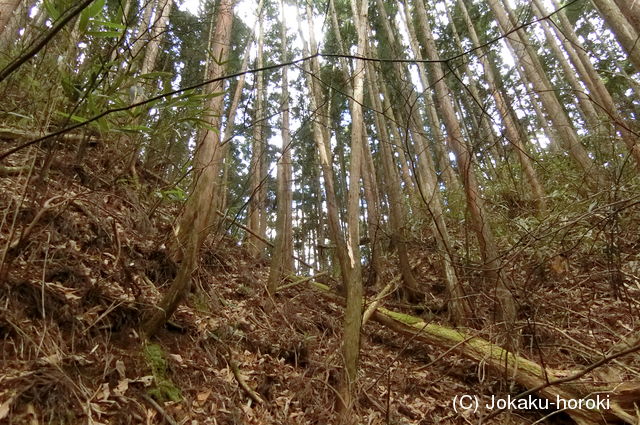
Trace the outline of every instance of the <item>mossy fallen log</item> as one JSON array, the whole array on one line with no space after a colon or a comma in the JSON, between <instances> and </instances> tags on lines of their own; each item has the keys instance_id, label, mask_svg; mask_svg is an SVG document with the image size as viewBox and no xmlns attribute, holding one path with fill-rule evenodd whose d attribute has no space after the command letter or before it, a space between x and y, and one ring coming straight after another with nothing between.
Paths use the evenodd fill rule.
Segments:
<instances>
[{"instance_id":1,"label":"mossy fallen log","mask_svg":"<svg viewBox=\"0 0 640 425\"><path fill-rule=\"evenodd\" d=\"M416 340L456 353L468 359L484 364L497 374L507 376L529 391L518 395L524 397L534 393L555 403L559 400L575 402L580 400L586 401L578 409L566 409L565 412L579 425L624 423L637 425L640 421L633 403L628 400L640 401L640 383L628 383L614 387L607 383L579 381L581 377L619 357L640 350L640 345L629 347L578 371L565 371L546 368L532 361L508 351L482 338L463 331L433 323L426 323L421 318L392 311L379 306L372 316L375 321L396 332L410 336ZM334 302L343 303L343 298L331 292L327 286L315 282L313 286ZM595 403L587 404L586 400L592 399L597 396L608 401L606 408L585 408Z\"/></svg>"}]
</instances>

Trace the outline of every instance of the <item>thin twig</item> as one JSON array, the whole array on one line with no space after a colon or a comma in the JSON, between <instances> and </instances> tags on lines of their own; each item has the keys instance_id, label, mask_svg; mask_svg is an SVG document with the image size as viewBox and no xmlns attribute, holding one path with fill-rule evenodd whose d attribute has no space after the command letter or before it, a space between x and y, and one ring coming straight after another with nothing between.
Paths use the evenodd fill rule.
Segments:
<instances>
[{"instance_id":1,"label":"thin twig","mask_svg":"<svg viewBox=\"0 0 640 425\"><path fill-rule=\"evenodd\" d=\"M145 393L141 393L142 398L144 399L156 409L156 410L165 420L167 422L171 425L178 425L178 424L173 418L173 417L168 414L155 400Z\"/></svg>"},{"instance_id":2,"label":"thin twig","mask_svg":"<svg viewBox=\"0 0 640 425\"><path fill-rule=\"evenodd\" d=\"M264 404L264 402L260 396L249 386L244 378L240 373L240 370L238 365L233 358L231 349L226 344L222 343L227 353L226 359L238 384L256 404Z\"/></svg>"}]
</instances>

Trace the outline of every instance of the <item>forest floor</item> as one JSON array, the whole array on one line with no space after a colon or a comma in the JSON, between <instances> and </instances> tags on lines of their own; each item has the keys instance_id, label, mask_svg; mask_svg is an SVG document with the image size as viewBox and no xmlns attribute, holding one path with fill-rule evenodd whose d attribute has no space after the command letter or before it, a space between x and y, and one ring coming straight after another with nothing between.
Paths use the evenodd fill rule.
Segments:
<instances>
[{"instance_id":1,"label":"forest floor","mask_svg":"<svg viewBox=\"0 0 640 425\"><path fill-rule=\"evenodd\" d=\"M264 295L269 263L251 258L232 237L210 238L202 252L192 291L169 323L152 342L144 342L138 331L142 312L155 305L177 271L167 252L179 203L169 204L154 196L144 197L118 165L118 154L98 147L85 167L73 167L73 152L60 151L44 184L27 168L17 175L15 169L0 178L0 204L4 212L0 238L5 264L0 292L0 423L110 424L329 424L336 423L336 389L341 371L342 307L324 298L309 284L298 284L282 291L271 301ZM629 272L615 298L601 262L587 256L558 271L546 264L538 271L526 264L524 254L506 270L512 280L524 283L518 295L523 326L523 345L520 355L554 369L574 370L588 365L624 338L637 333L639 288L635 268ZM468 394L486 399L521 392L506 378L462 357L398 334L372 321L363 328L357 415L359 424L480 424L479 413L454 411L453 397ZM435 307L444 303L437 256L418 240L412 247L416 273ZM550 410L509 411L481 423L492 424L572 423L561 413L539 422ZM479 291L474 300L478 336L491 337L491 301ZM446 311L418 311L392 298L385 306L446 324ZM633 269L638 263L638 240L625 246L624 264ZM9 165L18 166L29 163L33 150L11 156ZM141 172L142 186L158 183ZM384 283L397 273L392 266L381 279ZM626 365L633 371L640 368L636 357ZM367 288L368 297L375 295L373 288Z\"/></svg>"}]
</instances>

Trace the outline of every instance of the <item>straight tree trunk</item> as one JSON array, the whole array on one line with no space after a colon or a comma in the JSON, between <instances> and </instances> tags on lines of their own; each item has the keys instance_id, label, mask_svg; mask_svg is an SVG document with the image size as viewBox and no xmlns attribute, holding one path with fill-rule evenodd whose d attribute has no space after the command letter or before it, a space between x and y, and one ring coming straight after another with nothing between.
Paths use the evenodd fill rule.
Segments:
<instances>
[{"instance_id":1,"label":"straight tree trunk","mask_svg":"<svg viewBox=\"0 0 640 425\"><path fill-rule=\"evenodd\" d=\"M344 281L346 289L346 303L344 319L344 331L343 352L345 367L343 379L340 390L344 404L343 409L343 423L352 423L353 419L349 417L356 402L355 394L357 386L357 375L360 347L360 332L362 321L362 311L363 291L359 242L360 238L360 173L364 150L364 128L363 113L365 64L365 60L355 60L355 72L353 78L353 85L352 100L350 110L352 123L351 128L351 149L349 183L349 191L347 205L347 246L349 261L347 269L348 279ZM351 8L357 33L357 56L364 57L367 39L368 13L368 0L351 0Z\"/></svg>"},{"instance_id":2,"label":"straight tree trunk","mask_svg":"<svg viewBox=\"0 0 640 425\"><path fill-rule=\"evenodd\" d=\"M635 66L636 71L640 71L640 45L638 42L638 33L634 27L627 20L619 8L613 0L591 0L603 17L624 50L628 54L630 62ZM635 0L625 0L632 3Z\"/></svg>"},{"instance_id":3,"label":"straight tree trunk","mask_svg":"<svg viewBox=\"0 0 640 425\"><path fill-rule=\"evenodd\" d=\"M551 26L557 36L562 42L564 49L567 53L572 64L600 108L611 120L616 130L619 134L636 163L636 167L640 169L640 146L637 136L631 131L632 125L620 113L602 79L593 65L590 58L573 29L563 10L560 10L556 15L558 24ZM549 13L539 0L533 0L540 11L545 17ZM560 9L559 4L552 0L555 8ZM640 2L636 2L635 9L640 10Z\"/></svg>"},{"instance_id":4,"label":"straight tree trunk","mask_svg":"<svg viewBox=\"0 0 640 425\"><path fill-rule=\"evenodd\" d=\"M636 0L614 0L616 5L618 6L623 16L625 16L629 23L634 29L636 33L640 33L640 2Z\"/></svg>"},{"instance_id":5,"label":"straight tree trunk","mask_svg":"<svg viewBox=\"0 0 640 425\"><path fill-rule=\"evenodd\" d=\"M220 174L220 137L218 131L208 131L199 142L194 155L194 177L191 194L184 207L176 233L175 251L180 262L177 276L156 308L148 313L144 319L143 330L149 336L153 336L173 313L188 292L191 284L191 274L197 265L201 245L210 230L210 225L217 209L215 202L216 185ZM218 13L216 19L214 43L212 47L213 56L220 59L209 66L209 79L214 79L223 75L230 40L235 0L220 0ZM219 130L224 96L214 96L208 101L209 119L210 126ZM208 85L208 93L219 93L223 91L223 80Z\"/></svg>"},{"instance_id":6,"label":"straight tree trunk","mask_svg":"<svg viewBox=\"0 0 640 425\"><path fill-rule=\"evenodd\" d=\"M146 45L144 51L144 56L139 71L139 75L145 75L155 70L160 45L168 28L170 14L173 0L157 0L154 16L155 22L146 24L152 24L149 30L149 40ZM137 183L137 177L136 164L138 160L140 150L142 149L142 142L138 135L134 143L134 147L129 162L129 169L132 177ZM142 101L144 89L140 86L134 86L133 104ZM139 125L141 117L137 117L134 121L134 125ZM145 19L152 19L146 15L147 11L145 9Z\"/></svg>"},{"instance_id":7,"label":"straight tree trunk","mask_svg":"<svg viewBox=\"0 0 640 425\"><path fill-rule=\"evenodd\" d=\"M329 230L329 236L335 247L335 253L342 276L342 282L347 291L347 312L345 312L345 330L343 352L345 367L343 377L339 391L341 396L341 408L345 413L353 403L351 391L354 387L357 372L358 356L360 348L360 329L362 304L355 306L355 301L362 300L362 277L361 273L359 240L355 241L358 257L354 256L353 239L351 232L346 239L340 227L337 198L335 188L328 134L322 127L319 120L313 120L313 137L316 143L324 185L327 207L327 219ZM303 63L303 67L305 78L310 94L309 103L312 111L318 111L323 99L319 84L311 75L320 75L320 65L316 57ZM303 37L303 51L305 55L316 51L313 20L310 20L308 26L309 47ZM302 34L302 20L298 14L298 29ZM360 167L357 163L356 173L359 174ZM359 189L353 191L359 198ZM356 211L359 211L359 205L356 205ZM356 212L355 216L360 215Z\"/></svg>"},{"instance_id":8,"label":"straight tree trunk","mask_svg":"<svg viewBox=\"0 0 640 425\"><path fill-rule=\"evenodd\" d=\"M507 43L513 51L527 78L531 83L550 119L564 148L584 172L586 181L590 184L593 189L601 189L607 185L601 170L595 165L580 142L574 129L566 113L560 103L547 76L543 71L542 65L531 47L528 39L521 29L507 38ZM506 9L500 0L487 0L488 4L492 10L502 32L507 33L513 28L513 24L510 20Z\"/></svg>"},{"instance_id":9,"label":"straight tree trunk","mask_svg":"<svg viewBox=\"0 0 640 425\"><path fill-rule=\"evenodd\" d=\"M138 60L138 57L142 51L145 45L150 40L150 31L153 26L152 19L153 12L157 5L159 0L142 0L142 15L138 24L138 26L133 35L133 42L131 48L131 59L132 63ZM157 21L157 14L156 19Z\"/></svg>"},{"instance_id":10,"label":"straight tree trunk","mask_svg":"<svg viewBox=\"0 0 640 425\"><path fill-rule=\"evenodd\" d=\"M7 26L7 25L20 4L21 0L0 0L0 34L2 34Z\"/></svg>"},{"instance_id":11,"label":"straight tree trunk","mask_svg":"<svg viewBox=\"0 0 640 425\"><path fill-rule=\"evenodd\" d=\"M216 203L221 211L226 209L227 180L227 175L229 148L231 142L236 128L235 121L246 80L246 74L243 73L248 69L251 48L255 39L253 30L248 38L243 54L243 60L240 69L241 74L238 78L233 96L230 104L228 108L228 114L222 134L220 156L224 162L224 170L220 182L217 186ZM259 20L262 13L264 0L260 0L257 10L257 15ZM207 64L210 64L208 59Z\"/></svg>"},{"instance_id":12,"label":"straight tree trunk","mask_svg":"<svg viewBox=\"0 0 640 425\"><path fill-rule=\"evenodd\" d=\"M432 220L433 235L436 240L442 260L443 272L449 297L448 305L452 320L457 324L464 325L470 316L470 308L465 298L463 289L457 278L454 266L454 260L449 233L444 214L442 197L432 157L422 130L420 126L421 120L414 111L400 110L395 116L389 100L390 96L384 83L379 88L384 98L385 111L392 117L390 129L395 138L405 144L405 140L401 136L396 126L402 124L398 117L404 114L411 114L403 118L406 135L406 144L409 145L412 139L417 157L417 166L413 167L416 180L416 187L422 203L426 206L428 218ZM419 292L419 287L411 288L406 281L404 286L411 291ZM453 178L457 183L457 178L454 174Z\"/></svg>"},{"instance_id":13,"label":"straight tree trunk","mask_svg":"<svg viewBox=\"0 0 640 425\"><path fill-rule=\"evenodd\" d=\"M285 273L291 272L293 267L292 220L292 204L291 181L292 170L289 114L288 67L284 66L282 70L282 89L281 98L282 120L281 136L282 140L281 154L277 166L277 199L276 237L274 243L270 272L267 286L270 293L275 294L279 283ZM286 17L284 5L284 0L281 0L281 41L282 45L281 58L282 63L288 62L286 28Z\"/></svg>"},{"instance_id":14,"label":"straight tree trunk","mask_svg":"<svg viewBox=\"0 0 640 425\"><path fill-rule=\"evenodd\" d=\"M491 282L495 284L499 309L499 317L505 323L504 334L505 346L514 347L518 345L513 333L515 328L516 314L516 308L514 299L502 276L499 253L480 192L473 164L473 159L466 143L463 138L461 129L455 114L449 90L445 82L445 75L439 62L440 60L432 34L427 14L422 0L414 0L413 4L417 14L417 21L421 28L423 46L426 51L427 60L432 61L431 71L435 84L436 99L440 108L448 136L448 140L451 148L455 152L469 210L480 247L480 251L485 269L485 274Z\"/></svg>"},{"instance_id":15,"label":"straight tree trunk","mask_svg":"<svg viewBox=\"0 0 640 425\"><path fill-rule=\"evenodd\" d=\"M601 135L603 134L602 119L597 112L592 101L585 92L577 77L576 72L569 63L557 41L549 27L549 22L543 19L540 23L546 38L546 44L551 50L560 64L563 71L562 77L566 79L572 90L572 95L576 97L581 111L590 130ZM535 16L542 18L542 12L533 2L532 7Z\"/></svg>"},{"instance_id":16,"label":"straight tree trunk","mask_svg":"<svg viewBox=\"0 0 640 425\"><path fill-rule=\"evenodd\" d=\"M253 133L252 152L250 172L250 195L248 215L248 227L253 233L247 234L247 243L249 251L256 257L264 253L265 246L261 239L265 239L266 233L266 175L265 171L266 153L264 135L264 98L265 94L263 73L255 73L256 83L256 95L253 119ZM261 19L258 24L258 37L256 63L256 68L263 68L263 47L264 43L263 24Z\"/></svg>"},{"instance_id":17,"label":"straight tree trunk","mask_svg":"<svg viewBox=\"0 0 640 425\"><path fill-rule=\"evenodd\" d=\"M376 177L375 168L371 151L367 139L366 131L363 125L363 166L361 171L363 179L364 192L367 208L367 219L370 242L371 260L370 274L367 282L376 288L378 280L382 273L381 258L382 245L381 244L381 229L380 206L379 192ZM333 0L329 0L329 12L331 16L334 31L341 54L346 52L344 47L336 12ZM349 72L349 67L345 57L340 57L339 60L342 68L347 76ZM351 89L354 89L349 78L348 83Z\"/></svg>"},{"instance_id":18,"label":"straight tree trunk","mask_svg":"<svg viewBox=\"0 0 640 425\"><path fill-rule=\"evenodd\" d=\"M159 0L157 4L156 12L156 20L153 25L150 32L150 40L146 47L145 52L144 59L140 70L140 74L146 74L154 70L155 67L160 46L168 29L169 18L173 1L171 0Z\"/></svg>"},{"instance_id":19,"label":"straight tree trunk","mask_svg":"<svg viewBox=\"0 0 640 425\"><path fill-rule=\"evenodd\" d=\"M387 130L387 124L384 116L378 113L375 117L375 123L379 139L380 150L384 173L383 186L388 199L391 236L391 241L398 254L398 261L401 274L406 287L417 289L418 285L410 266L406 241L407 237L406 230L403 224L407 218L403 200L401 199L400 180L397 167L393 158L390 139ZM375 73L371 64L367 64L367 76L369 83L369 100L373 110L381 111L382 107L377 93L381 93L375 78Z\"/></svg>"},{"instance_id":20,"label":"straight tree trunk","mask_svg":"<svg viewBox=\"0 0 640 425\"><path fill-rule=\"evenodd\" d=\"M525 141L521 138L517 129L517 125L513 118L513 109L505 99L498 88L496 82L497 78L493 71L493 68L489 60L488 52L480 46L482 46L475 30L475 27L469 15L465 4L463 0L457 0L458 5L467 27L468 32L474 47L479 49L479 57L483 67L485 80L486 80L495 102L505 129L505 135L507 142L513 146L517 153L520 164L531 189L532 196L535 203L538 213L543 213L546 209L546 205L544 197L544 191L536 173L527 151Z\"/></svg>"},{"instance_id":21,"label":"straight tree trunk","mask_svg":"<svg viewBox=\"0 0 640 425\"><path fill-rule=\"evenodd\" d=\"M474 76L466 61L462 63L461 68L463 75L467 76L469 83L465 84L464 89L472 96L461 96L461 100L466 104L465 107L474 121L474 125L481 140L488 144L488 150L497 164L494 172L497 179L503 179L500 164L500 155L497 147L500 142L494 131L488 114L486 110L486 101L480 94L481 90L478 81ZM459 52L464 52L464 50L460 36L454 20L445 2L444 7L455 42ZM491 158L488 158L488 166L493 167Z\"/></svg>"},{"instance_id":22,"label":"straight tree trunk","mask_svg":"<svg viewBox=\"0 0 640 425\"><path fill-rule=\"evenodd\" d=\"M362 141L363 159L361 172L367 215L367 233L369 237L370 255L371 261L369 273L367 277L367 284L373 287L377 287L379 279L382 274L382 265L381 261L382 247L382 237L383 233L380 209L380 193L378 186L375 166L372 153L368 142L368 138L366 129L363 124L362 133Z\"/></svg>"},{"instance_id":23,"label":"straight tree trunk","mask_svg":"<svg viewBox=\"0 0 640 425\"><path fill-rule=\"evenodd\" d=\"M401 176L408 196L410 201L410 204L414 209L418 201L414 182L412 179L413 173L409 171L409 160L406 158L412 154L408 151L405 153L404 139L400 135L398 129L399 121L397 120L387 92L384 82L380 88L383 95L383 103L385 118L388 118L390 125L388 126L390 135L393 142L394 153L398 156L398 162L400 166ZM411 161L413 164L415 161Z\"/></svg>"},{"instance_id":24,"label":"straight tree trunk","mask_svg":"<svg viewBox=\"0 0 640 425\"><path fill-rule=\"evenodd\" d=\"M445 138L440 129L441 121L436 110L435 104L430 90L426 90L429 86L424 69L424 64L420 62L417 63L421 84L425 90L424 95L427 117L434 140L433 147L433 151L435 155L437 167L447 188L449 193L458 193L460 188L459 183L454 171L447 153L444 148L445 144ZM412 89L403 94L404 102L404 114L411 117L417 128L424 129L426 126L415 105L416 96ZM382 0L376 0L378 8L386 35L393 45L399 46L396 36L397 31L394 31L392 24L394 21L387 16ZM394 69L396 74L395 78L401 80L405 79L410 81L410 74L407 69L403 69L400 63L394 63ZM414 45L412 45L414 56L419 62L422 56L419 50L413 49ZM410 35L410 41L416 39Z\"/></svg>"}]
</instances>

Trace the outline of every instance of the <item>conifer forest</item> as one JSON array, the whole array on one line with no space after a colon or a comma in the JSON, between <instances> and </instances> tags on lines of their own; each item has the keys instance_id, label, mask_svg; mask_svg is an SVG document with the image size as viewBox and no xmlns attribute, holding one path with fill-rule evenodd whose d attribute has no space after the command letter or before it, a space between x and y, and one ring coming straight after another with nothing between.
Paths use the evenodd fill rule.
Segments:
<instances>
[{"instance_id":1,"label":"conifer forest","mask_svg":"<svg viewBox=\"0 0 640 425\"><path fill-rule=\"evenodd\" d=\"M0 424L361 425L640 424L640 0L0 0Z\"/></svg>"}]
</instances>

